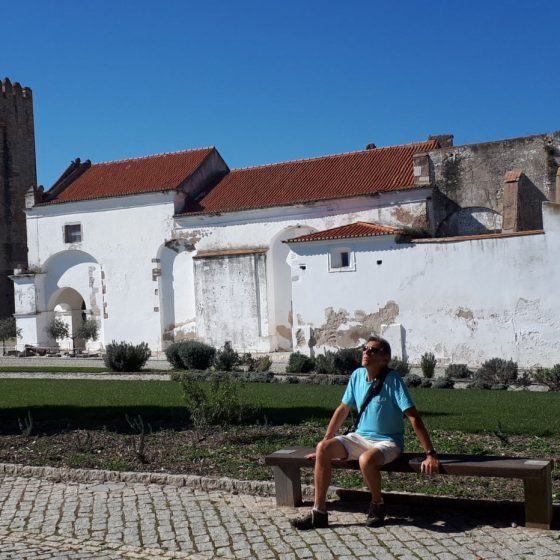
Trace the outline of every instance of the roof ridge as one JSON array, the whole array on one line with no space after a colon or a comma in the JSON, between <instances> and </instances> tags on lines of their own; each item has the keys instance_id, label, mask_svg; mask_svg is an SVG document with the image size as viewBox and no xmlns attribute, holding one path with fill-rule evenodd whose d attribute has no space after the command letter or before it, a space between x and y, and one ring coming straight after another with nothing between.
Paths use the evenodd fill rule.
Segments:
<instances>
[{"instance_id":1,"label":"roof ridge","mask_svg":"<svg viewBox=\"0 0 560 560\"><path fill-rule=\"evenodd\" d=\"M248 166L231 169L229 173L239 171L269 167L293 163L299 163L324 159L328 159L364 153L370 153L383 151L396 148L400 148L423 144L432 143L437 144L437 140L425 140L423 141L387 146L377 148L357 150L332 154L328 154L320 156L315 156L307 158L301 158L292 160L288 160L252 166Z\"/></svg>"},{"instance_id":2,"label":"roof ridge","mask_svg":"<svg viewBox=\"0 0 560 560\"><path fill-rule=\"evenodd\" d=\"M123 163L128 161L132 161L143 160L163 156L180 154L201 151L215 149L215 146L206 146L208 147L194 148L183 150L179 150L171 152L164 152L152 154L148 155L122 159L118 160L112 160L94 163L92 163L92 166L104 165L118 163Z\"/></svg>"}]
</instances>

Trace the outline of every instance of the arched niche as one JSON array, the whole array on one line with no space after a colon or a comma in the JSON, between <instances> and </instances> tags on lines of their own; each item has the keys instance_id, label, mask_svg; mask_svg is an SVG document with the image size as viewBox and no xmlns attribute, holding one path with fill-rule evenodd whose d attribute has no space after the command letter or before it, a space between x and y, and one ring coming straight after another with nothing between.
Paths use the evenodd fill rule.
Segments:
<instances>
[{"instance_id":1,"label":"arched niche","mask_svg":"<svg viewBox=\"0 0 560 560\"><path fill-rule=\"evenodd\" d=\"M165 244L160 247L158 254L160 272L158 280L158 286L159 304L163 346L165 348L169 343L190 337L195 332L196 322L194 277L192 257L194 250L192 244L174 241Z\"/></svg>"},{"instance_id":2,"label":"arched niche","mask_svg":"<svg viewBox=\"0 0 560 560\"><path fill-rule=\"evenodd\" d=\"M281 351L292 351L292 304L291 267L287 261L290 250L288 245L282 242L288 239L315 232L314 228L307 226L295 226L285 228L274 236L270 242L267 260L267 277L269 309L269 319L271 338L271 349Z\"/></svg>"}]
</instances>

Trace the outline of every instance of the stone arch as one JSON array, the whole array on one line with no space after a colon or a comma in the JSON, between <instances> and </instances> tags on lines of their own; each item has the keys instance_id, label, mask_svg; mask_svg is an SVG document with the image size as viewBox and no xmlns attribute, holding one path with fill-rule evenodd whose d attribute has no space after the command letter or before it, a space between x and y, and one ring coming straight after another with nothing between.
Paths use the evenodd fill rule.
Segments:
<instances>
[{"instance_id":1,"label":"stone arch","mask_svg":"<svg viewBox=\"0 0 560 560\"><path fill-rule=\"evenodd\" d=\"M98 341L88 341L88 348L93 349L98 349L102 346L104 337L103 333L104 317L104 277L101 265L92 255L86 252L77 250L69 250L53 254L42 266L42 274L37 275L38 310L43 316L41 323L46 323L58 314L65 317L73 335L86 317L96 320L99 326ZM77 341L76 348L84 348L83 341Z\"/></svg>"},{"instance_id":2,"label":"stone arch","mask_svg":"<svg viewBox=\"0 0 560 560\"><path fill-rule=\"evenodd\" d=\"M158 282L158 297L162 337L162 347L165 348L169 343L183 339L191 338L195 335L196 327L194 272L192 259L194 251L192 244L178 240L174 240L165 243L158 250L159 273Z\"/></svg>"},{"instance_id":3,"label":"stone arch","mask_svg":"<svg viewBox=\"0 0 560 560\"><path fill-rule=\"evenodd\" d=\"M73 288L64 287L59 289L49 297L48 307L51 312L51 319L57 318L65 322L69 326L70 337L60 341L58 346L62 349L67 350L79 349L84 347L84 341L76 339L73 344L72 338L75 336L77 330L87 316L85 301L81 294ZM54 339L51 344L54 345Z\"/></svg>"},{"instance_id":4,"label":"stone arch","mask_svg":"<svg viewBox=\"0 0 560 560\"><path fill-rule=\"evenodd\" d=\"M436 237L447 237L465 235L476 235L500 231L502 226L502 216L497 212L489 208L483 207L469 207L460 209L449 214L440 224L436 233Z\"/></svg>"},{"instance_id":5,"label":"stone arch","mask_svg":"<svg viewBox=\"0 0 560 560\"><path fill-rule=\"evenodd\" d=\"M271 239L267 259L267 278L269 309L269 320L271 340L271 350L292 351L292 299L291 276L291 267L288 261L290 250L288 245L282 242L288 239L315 232L314 228L307 226L292 226L283 229Z\"/></svg>"}]
</instances>

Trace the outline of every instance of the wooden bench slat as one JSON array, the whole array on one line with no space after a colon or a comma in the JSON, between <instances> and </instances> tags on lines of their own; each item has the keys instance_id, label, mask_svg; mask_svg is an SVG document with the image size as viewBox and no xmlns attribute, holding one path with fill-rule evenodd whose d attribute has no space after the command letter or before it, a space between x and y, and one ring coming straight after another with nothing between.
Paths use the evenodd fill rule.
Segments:
<instances>
[{"instance_id":1,"label":"wooden bench slat","mask_svg":"<svg viewBox=\"0 0 560 560\"><path fill-rule=\"evenodd\" d=\"M540 478L549 465L549 461L537 461L525 458L490 456L476 456L460 454L440 454L441 474L464 476L496 477L525 479ZM313 468L314 460L304 458L308 454L314 452L314 448L294 448L276 452L265 457L265 464L272 466L291 466L303 468ZM397 460L384 466L382 470L392 472L420 472L420 466L425 457L421 454L415 453L403 453ZM357 461L332 460L333 468L358 470L359 466ZM291 451L291 453L285 453L281 451Z\"/></svg>"}]
</instances>

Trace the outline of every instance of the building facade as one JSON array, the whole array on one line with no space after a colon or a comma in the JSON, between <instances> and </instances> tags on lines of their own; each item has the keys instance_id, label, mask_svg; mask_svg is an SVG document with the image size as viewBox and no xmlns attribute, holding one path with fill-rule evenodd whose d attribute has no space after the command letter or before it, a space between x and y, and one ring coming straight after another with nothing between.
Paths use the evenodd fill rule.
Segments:
<instances>
[{"instance_id":1,"label":"building facade","mask_svg":"<svg viewBox=\"0 0 560 560\"><path fill-rule=\"evenodd\" d=\"M96 319L100 328L99 341L87 343L94 350L114 340L146 341L155 352L174 341L197 338L219 347L229 340L238 351L261 352L299 350L312 353L361 343L372 331L387 335L398 353L416 362L423 352L432 351L440 360L476 363L491 356L518 357L524 347L526 364L560 361L553 307L546 294L545 283L530 280L544 267L550 283L558 279L558 269L546 253L556 247L555 206L559 132L527 138L453 148L451 136L434 136L423 142L247 168L230 170L215 147L99 164L75 160L46 194L34 189L27 196L29 267L14 273L17 324L24 333L19 345L54 346L45 329L55 316L66 320L74 332L86 316ZM543 222L542 203L547 204Z\"/></svg>"}]
</instances>

